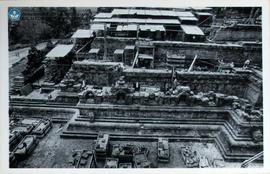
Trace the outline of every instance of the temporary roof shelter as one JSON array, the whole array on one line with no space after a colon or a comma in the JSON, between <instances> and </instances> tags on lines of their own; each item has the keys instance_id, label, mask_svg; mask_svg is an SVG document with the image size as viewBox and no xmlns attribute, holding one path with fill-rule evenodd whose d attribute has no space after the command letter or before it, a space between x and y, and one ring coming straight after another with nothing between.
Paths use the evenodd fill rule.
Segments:
<instances>
[{"instance_id":1,"label":"temporary roof shelter","mask_svg":"<svg viewBox=\"0 0 270 174\"><path fill-rule=\"evenodd\" d=\"M51 50L46 56L48 58L61 57L65 57L72 49L74 45L73 44L69 45L65 45L59 44L57 45L56 46L56 47Z\"/></svg>"},{"instance_id":2,"label":"temporary roof shelter","mask_svg":"<svg viewBox=\"0 0 270 174\"><path fill-rule=\"evenodd\" d=\"M139 26L140 30L144 31L148 30L153 31L165 31L165 29L163 25L141 25Z\"/></svg>"},{"instance_id":3,"label":"temporary roof shelter","mask_svg":"<svg viewBox=\"0 0 270 174\"><path fill-rule=\"evenodd\" d=\"M136 31L137 29L137 25L133 24L128 24L130 25L118 25L116 29L116 31Z\"/></svg>"},{"instance_id":4,"label":"temporary roof shelter","mask_svg":"<svg viewBox=\"0 0 270 174\"><path fill-rule=\"evenodd\" d=\"M90 38L92 35L92 31L91 30L79 29L72 35L72 38Z\"/></svg>"},{"instance_id":5,"label":"temporary roof shelter","mask_svg":"<svg viewBox=\"0 0 270 174\"><path fill-rule=\"evenodd\" d=\"M175 25L180 24L179 20L177 19L148 19L132 18L116 18L100 19L98 18L93 20L94 23L123 23L123 24L127 23L131 23L146 24L177 24Z\"/></svg>"},{"instance_id":6,"label":"temporary roof shelter","mask_svg":"<svg viewBox=\"0 0 270 174\"><path fill-rule=\"evenodd\" d=\"M92 24L90 27L91 30L105 30L105 24L102 24L98 23L100 24ZM109 26L110 28L110 24L106 24L108 28Z\"/></svg>"},{"instance_id":7,"label":"temporary roof shelter","mask_svg":"<svg viewBox=\"0 0 270 174\"><path fill-rule=\"evenodd\" d=\"M182 12L167 10L153 10L135 9L114 9L112 12L112 16L117 15L138 15L155 16L162 16L160 17L169 16L173 17L182 16L195 16L190 12Z\"/></svg>"},{"instance_id":8,"label":"temporary roof shelter","mask_svg":"<svg viewBox=\"0 0 270 174\"><path fill-rule=\"evenodd\" d=\"M99 13L95 15L94 18L111 18L112 17L112 13Z\"/></svg>"},{"instance_id":9,"label":"temporary roof shelter","mask_svg":"<svg viewBox=\"0 0 270 174\"><path fill-rule=\"evenodd\" d=\"M197 26L193 25L181 25L181 27L184 33L190 35L204 35L203 31Z\"/></svg>"}]
</instances>

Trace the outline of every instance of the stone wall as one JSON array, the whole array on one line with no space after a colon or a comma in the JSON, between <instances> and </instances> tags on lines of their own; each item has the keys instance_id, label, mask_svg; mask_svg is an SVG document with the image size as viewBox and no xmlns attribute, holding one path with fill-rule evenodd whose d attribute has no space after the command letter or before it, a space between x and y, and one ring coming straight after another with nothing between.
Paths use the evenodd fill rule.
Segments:
<instances>
[{"instance_id":1,"label":"stone wall","mask_svg":"<svg viewBox=\"0 0 270 174\"><path fill-rule=\"evenodd\" d=\"M84 80L86 85L96 85L109 86L115 83L118 79L120 75L121 71L120 72L121 63L111 62L92 62L88 60L83 60L85 61L78 61L74 62L71 68L68 73L68 75L66 75L64 80L75 80L74 85L75 84L78 83L82 83L83 79ZM76 79L77 79L79 80L77 82Z\"/></svg>"},{"instance_id":2,"label":"stone wall","mask_svg":"<svg viewBox=\"0 0 270 174\"><path fill-rule=\"evenodd\" d=\"M45 82L59 83L64 77L66 73L67 73L71 66L72 62L73 55L71 55L61 58L48 58L44 60L45 70Z\"/></svg>"},{"instance_id":3,"label":"stone wall","mask_svg":"<svg viewBox=\"0 0 270 174\"><path fill-rule=\"evenodd\" d=\"M248 58L251 60L251 64L254 65L254 64L260 67L262 67L262 46L261 42L256 43L252 42L254 43L247 42L243 42L243 57Z\"/></svg>"},{"instance_id":4,"label":"stone wall","mask_svg":"<svg viewBox=\"0 0 270 174\"><path fill-rule=\"evenodd\" d=\"M246 87L248 82L247 79L247 75L231 74L222 73L194 72L177 72L176 77L178 81L181 85L187 86L191 87L189 88L196 93L201 92L207 92L212 91L230 95L235 95L240 97L244 97ZM149 70L140 70L125 70L123 73L125 77L126 82L133 83L138 82L142 85L159 86L164 87L166 83L171 84L172 75L171 71Z\"/></svg>"},{"instance_id":5,"label":"stone wall","mask_svg":"<svg viewBox=\"0 0 270 174\"><path fill-rule=\"evenodd\" d=\"M107 54L109 58L109 59L113 60L113 54L116 49L124 49L126 45L135 45L136 38L132 38L116 37L107 37L106 40L108 46L107 49ZM104 50L104 37L96 37L93 41L91 45L91 48L97 48L101 49L101 53L103 56Z\"/></svg>"},{"instance_id":6,"label":"stone wall","mask_svg":"<svg viewBox=\"0 0 270 174\"><path fill-rule=\"evenodd\" d=\"M80 129L79 131L83 131L104 130L104 129L117 131L121 130L121 135L134 133L138 130L141 131L140 122L149 119L159 120L158 122L148 123L144 123L145 134L161 135L164 134L172 134L175 136L183 137L192 139L197 138L204 139L215 138L217 145L221 152L225 160L240 160L242 161L262 151L263 146L263 142L253 142L250 133L252 129L249 122L242 120L237 114L233 113L233 110L224 110L224 108L213 107L213 108L180 107L174 108L169 107L137 106L118 106L105 107L101 105L90 106L86 105L79 105L80 113L82 115L86 115L90 112L94 113L96 119L102 119L115 120L105 124L100 122L89 124ZM127 118L135 121L131 123L116 124L117 121L126 118ZM254 122L251 124L261 129L262 129L262 122ZM72 130L76 130L76 123L75 123Z\"/></svg>"},{"instance_id":7,"label":"stone wall","mask_svg":"<svg viewBox=\"0 0 270 174\"><path fill-rule=\"evenodd\" d=\"M248 79L249 82L246 90L245 93L246 98L250 100L252 104L256 105L257 106L262 106L263 102L263 88L262 90L263 83L261 74L257 74L255 71Z\"/></svg>"},{"instance_id":8,"label":"stone wall","mask_svg":"<svg viewBox=\"0 0 270 174\"><path fill-rule=\"evenodd\" d=\"M230 113L209 108L211 109L200 110L196 109L192 110L191 111L189 107L181 107L181 110L176 108L169 108L163 107L165 108L161 108L158 106L150 106L146 108L145 106L125 106L110 108L101 108L97 107L95 108L85 107L82 103L80 106L79 104L80 114L83 115L87 115L87 113L92 112L95 114L95 118L125 117L130 118L152 118L150 119L157 118L163 118L164 120L179 119L177 120L196 119L217 119L221 120L226 119Z\"/></svg>"},{"instance_id":9,"label":"stone wall","mask_svg":"<svg viewBox=\"0 0 270 174\"><path fill-rule=\"evenodd\" d=\"M257 64L261 66L262 59L262 55L261 44L258 44L257 47L253 48L247 46L239 45L224 44L206 43L201 43L179 42L168 42L154 41L155 49L155 63L165 62L167 53L179 55L185 55L187 59L193 59L197 53L198 58L205 59L213 59L217 58L222 59L226 62L231 63L229 62L234 62L235 66L243 66L244 62L249 58L251 58L253 63Z\"/></svg>"},{"instance_id":10,"label":"stone wall","mask_svg":"<svg viewBox=\"0 0 270 174\"><path fill-rule=\"evenodd\" d=\"M61 108L59 109L55 108L51 108L33 107L25 107L13 106L11 107L10 108L10 112L14 115L18 117L26 118L31 117L41 117L48 118L53 119L51 118L57 119L55 118L69 120L74 114L78 114L79 112L78 110L74 109L65 109Z\"/></svg>"},{"instance_id":11,"label":"stone wall","mask_svg":"<svg viewBox=\"0 0 270 174\"><path fill-rule=\"evenodd\" d=\"M199 58L206 59L213 59L217 58L222 59L226 62L233 62L237 66L243 66L244 62L249 58L253 60L251 62L261 66L262 58L262 47L261 43L256 44L256 46L241 45L241 44L237 45L227 44L205 43L201 43L173 41L152 41L155 48L155 65L158 66L162 62L166 62L167 53L179 55L185 55L187 59L193 59L197 53ZM113 59L113 54L116 49L124 49L126 45L134 45L136 40L135 38L116 38L110 37L106 39L108 44L108 59ZM104 48L104 38L99 37L94 40L91 47L94 48L100 48L103 56Z\"/></svg>"},{"instance_id":12,"label":"stone wall","mask_svg":"<svg viewBox=\"0 0 270 174\"><path fill-rule=\"evenodd\" d=\"M210 123L214 125L224 124L220 122L226 122L229 126L230 130L234 132L235 136L239 138L244 138L250 137L250 133L251 129L250 123L244 120L237 115L237 113L229 109L224 111L224 108L214 107L204 107L203 109L199 107L192 107L180 106L176 108L175 107L159 106L124 106L102 107L102 105L88 105L81 104L77 106L80 111L80 115L88 115L89 112L93 112L96 119L112 119L117 118L125 119L123 118L144 119L162 119L162 121L167 121L171 120L180 121L198 121ZM252 122L253 127L258 127L256 128L262 129L262 122ZM212 121L215 120L215 122Z\"/></svg>"},{"instance_id":13,"label":"stone wall","mask_svg":"<svg viewBox=\"0 0 270 174\"><path fill-rule=\"evenodd\" d=\"M243 25L238 24L238 25L221 29L217 34L215 38L215 41L253 41L262 40L262 29L260 25L247 25L241 24Z\"/></svg>"}]
</instances>

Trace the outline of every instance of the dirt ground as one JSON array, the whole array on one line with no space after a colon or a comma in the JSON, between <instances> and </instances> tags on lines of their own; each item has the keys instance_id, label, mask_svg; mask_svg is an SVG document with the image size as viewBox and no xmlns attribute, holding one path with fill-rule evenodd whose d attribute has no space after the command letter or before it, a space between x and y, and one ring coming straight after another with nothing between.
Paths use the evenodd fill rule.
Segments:
<instances>
[{"instance_id":1,"label":"dirt ground","mask_svg":"<svg viewBox=\"0 0 270 174\"><path fill-rule=\"evenodd\" d=\"M60 138L61 131L60 124L54 124L52 129L50 131L44 138L40 139L39 144L29 157L19 163L18 166L20 168L69 168L71 167L68 162L73 150L78 150L87 149L91 150L94 144L94 140L88 139L66 139ZM152 164L152 167L165 168L185 168L185 165L181 155L180 154L180 148L187 145L191 147L192 149L197 151L199 156L205 156L209 159L216 158L222 158L218 150L213 143L209 143L205 144L198 142L190 143L192 142L170 142L170 163L163 163L157 162L157 142L121 141L110 141L110 145L117 144L133 144L146 147L149 149L148 160L150 160ZM240 167L240 163L225 163L225 167ZM250 165L250 167L262 167L262 164L255 164ZM98 163L98 167L103 167L103 162Z\"/></svg>"},{"instance_id":2,"label":"dirt ground","mask_svg":"<svg viewBox=\"0 0 270 174\"><path fill-rule=\"evenodd\" d=\"M21 74L21 73L25 68L27 61L27 60L25 57L24 59L20 59L22 60L20 61L15 65L11 68L9 68L9 89L11 90L14 84L13 81L15 77Z\"/></svg>"},{"instance_id":3,"label":"dirt ground","mask_svg":"<svg viewBox=\"0 0 270 174\"><path fill-rule=\"evenodd\" d=\"M29 157L23 161L19 163L18 167L27 168L65 168L70 167L68 161L69 157L72 152L72 150L83 149L91 149L94 142L93 140L83 139L64 139L60 138L61 131L60 124L54 124L53 127L47 135L39 141L39 144Z\"/></svg>"}]
</instances>

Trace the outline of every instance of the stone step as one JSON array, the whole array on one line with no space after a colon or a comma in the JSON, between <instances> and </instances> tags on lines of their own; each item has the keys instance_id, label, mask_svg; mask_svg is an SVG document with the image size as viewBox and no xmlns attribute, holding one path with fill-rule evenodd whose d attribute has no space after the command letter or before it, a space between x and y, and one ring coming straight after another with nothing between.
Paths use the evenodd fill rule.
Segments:
<instances>
[{"instance_id":1,"label":"stone step","mask_svg":"<svg viewBox=\"0 0 270 174\"><path fill-rule=\"evenodd\" d=\"M70 120L66 118L56 117L52 117L52 122L57 123L65 123L69 121Z\"/></svg>"},{"instance_id":2,"label":"stone step","mask_svg":"<svg viewBox=\"0 0 270 174\"><path fill-rule=\"evenodd\" d=\"M143 141L149 141L154 142L152 141L157 141L157 139L161 137L166 138L168 138L170 142L180 141L185 142L191 142L189 141L196 142L205 142L203 141L210 142L215 142L221 153L225 161L231 161L235 162L237 161L241 162L253 156L253 154L251 153L246 152L243 154L236 154L224 153L226 152L222 144L222 143L218 137L206 138L202 139L198 137L189 136L171 135L151 135L143 134L145 135L132 134L112 133L110 133L110 140L122 140ZM88 132L68 131L63 131L61 135L59 136L62 138L79 138L96 139L98 133L94 132ZM262 158L257 161L259 161L263 160Z\"/></svg>"},{"instance_id":3,"label":"stone step","mask_svg":"<svg viewBox=\"0 0 270 174\"><path fill-rule=\"evenodd\" d=\"M127 117L117 118L117 117L113 119L108 119L102 118L104 119L97 118L93 121L102 123L102 122L121 123L140 123L159 124L169 124L168 127L169 129L170 125L179 124L203 124L201 123L208 125L219 125L223 126L224 125L230 134L235 140L244 141L251 141L252 139L247 135L239 135L235 134L233 128L223 120L219 119L185 119L187 120L181 119L177 120L169 119L162 119L162 118L158 120L149 118L138 118L140 119L132 118L128 118ZM89 118L87 119L76 118L75 121L84 122L90 122Z\"/></svg>"},{"instance_id":4,"label":"stone step","mask_svg":"<svg viewBox=\"0 0 270 174\"><path fill-rule=\"evenodd\" d=\"M248 153L247 150L244 154L228 153L225 149L224 142L221 140L219 136L217 136L216 139L216 144L224 159L224 160L231 161L240 161L242 162L247 159L248 159L255 155L252 153ZM261 159L258 159L258 161L263 161L263 158L259 158Z\"/></svg>"},{"instance_id":5,"label":"stone step","mask_svg":"<svg viewBox=\"0 0 270 174\"><path fill-rule=\"evenodd\" d=\"M69 124L67 128L68 131L74 130L79 132L83 130L83 131L88 132L94 129L95 130L111 130L115 133L115 129L124 130L124 132L130 131L147 130L161 129L169 131L176 132L173 130L196 130L199 132L205 130L213 131L217 132L219 131L226 132L226 134L230 135L228 138L229 143L233 146L239 146L258 147L262 145L260 144L262 143L258 144L253 143L251 138L247 137L238 137L234 135L233 137L232 133L234 133L224 123L216 124L210 123L208 124L200 122L194 123L195 122L190 123L178 124L179 125L171 124L169 125L157 123L156 124L148 123L144 123L144 128L141 128L142 124L143 123L138 123L132 122L134 123L120 122L96 122L90 123L89 121L87 122L78 122L74 122ZM202 134L203 138L205 138L206 137Z\"/></svg>"}]
</instances>

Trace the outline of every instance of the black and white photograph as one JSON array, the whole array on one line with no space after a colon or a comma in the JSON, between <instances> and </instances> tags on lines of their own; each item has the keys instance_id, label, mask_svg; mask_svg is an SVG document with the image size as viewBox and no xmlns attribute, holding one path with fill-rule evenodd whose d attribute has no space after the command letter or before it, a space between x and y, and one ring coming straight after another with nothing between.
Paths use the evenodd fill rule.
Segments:
<instances>
[{"instance_id":1,"label":"black and white photograph","mask_svg":"<svg viewBox=\"0 0 270 174\"><path fill-rule=\"evenodd\" d=\"M176 7L158 6L65 6L61 7L25 6L11 6L7 7L8 55L8 88L5 92L8 96L7 106L8 132L8 169L29 168L88 168L90 173L93 168L194 168L264 168L264 140L264 118L270 116L264 114L263 71L263 56L264 38L263 33L264 15L262 6L202 6L183 6L179 3Z\"/></svg>"}]
</instances>

